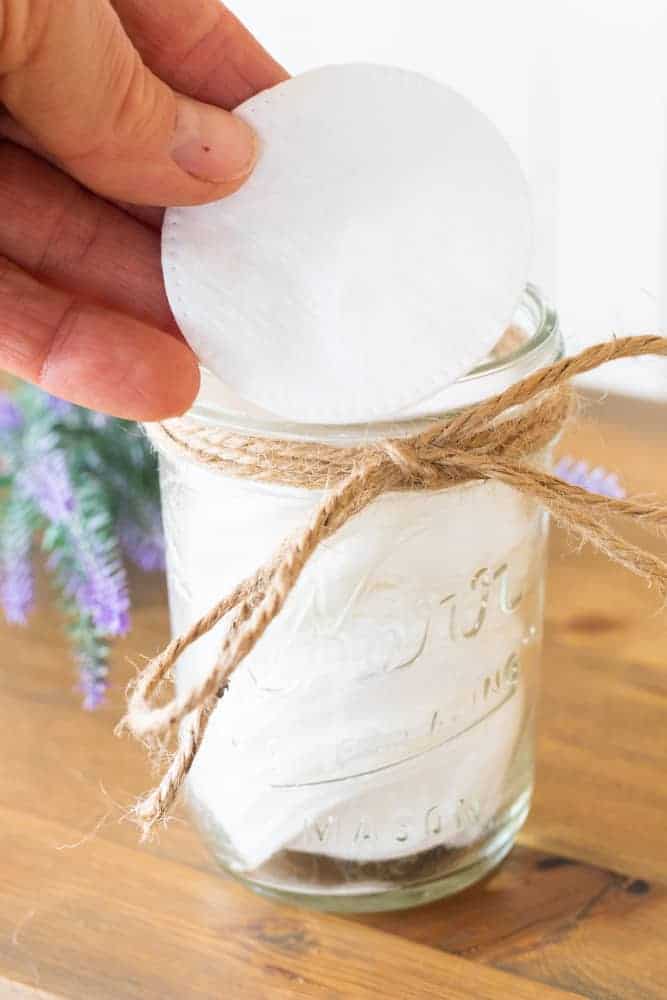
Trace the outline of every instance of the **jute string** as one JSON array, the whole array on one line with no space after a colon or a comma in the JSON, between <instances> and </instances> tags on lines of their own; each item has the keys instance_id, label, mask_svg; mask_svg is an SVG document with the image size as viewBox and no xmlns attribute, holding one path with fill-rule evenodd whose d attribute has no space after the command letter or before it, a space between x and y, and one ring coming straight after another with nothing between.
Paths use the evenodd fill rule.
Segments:
<instances>
[{"instance_id":1,"label":"jute string","mask_svg":"<svg viewBox=\"0 0 667 1000\"><path fill-rule=\"evenodd\" d=\"M156 446L175 450L191 460L224 474L325 491L305 526L293 537L285 539L271 559L243 581L146 665L128 690L128 712L118 725L157 750L171 733L178 731L177 749L157 786L134 806L133 813L145 836L167 815L196 756L210 716L231 677L279 613L316 548L382 494L394 491L444 490L471 481L495 480L537 501L578 538L593 545L667 595L667 562L624 539L609 521L617 514L660 534L667 526L667 503L633 499L613 499L592 494L547 473L533 458L565 424L575 405L569 380L613 360L648 355L667 355L667 337L647 335L602 343L541 369L492 398L461 411L453 419L438 421L412 436L386 439L354 448L241 435L183 417L147 428ZM229 614L229 621L215 660L203 680L183 693L175 693L165 704L155 704L155 695L182 653Z\"/></svg>"}]
</instances>

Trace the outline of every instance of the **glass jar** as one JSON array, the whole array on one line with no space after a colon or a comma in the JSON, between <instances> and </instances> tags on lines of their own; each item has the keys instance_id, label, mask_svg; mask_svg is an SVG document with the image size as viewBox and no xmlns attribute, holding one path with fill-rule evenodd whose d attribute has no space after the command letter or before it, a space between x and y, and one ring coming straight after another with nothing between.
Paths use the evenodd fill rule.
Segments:
<instances>
[{"instance_id":1,"label":"glass jar","mask_svg":"<svg viewBox=\"0 0 667 1000\"><path fill-rule=\"evenodd\" d=\"M311 906L343 912L397 908L423 903L459 890L481 878L508 853L529 809L533 770L533 726L542 625L546 515L534 502L500 483L468 483L445 491L384 494L317 549L277 619L234 675L213 714L186 786L193 813L222 867L257 890ZM178 634L270 556L283 538L301 527L321 493L235 478L164 451L160 456L172 628ZM512 327L515 342L421 408L441 415L494 394L562 354L557 319L531 287L525 294ZM206 372L192 415L243 433L344 444L415 432L425 417L359 427L314 427L284 423L264 415L239 417L215 380ZM188 686L206 672L215 656L224 622L181 656L176 684Z\"/></svg>"}]
</instances>

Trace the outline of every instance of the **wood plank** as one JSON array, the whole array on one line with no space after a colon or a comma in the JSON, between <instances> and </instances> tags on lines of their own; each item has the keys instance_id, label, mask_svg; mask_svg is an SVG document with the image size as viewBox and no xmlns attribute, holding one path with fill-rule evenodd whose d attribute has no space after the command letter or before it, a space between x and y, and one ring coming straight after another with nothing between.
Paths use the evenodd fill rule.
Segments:
<instances>
[{"instance_id":1,"label":"wood plank","mask_svg":"<svg viewBox=\"0 0 667 1000\"><path fill-rule=\"evenodd\" d=\"M640 584L589 556L577 571L569 563L554 567L551 580L550 610L543 666L543 685L540 715L537 778L533 808L521 842L638 876L667 880L667 838L664 831L667 814L667 673L664 660L664 625L652 611Z\"/></svg>"},{"instance_id":2,"label":"wood plank","mask_svg":"<svg viewBox=\"0 0 667 1000\"><path fill-rule=\"evenodd\" d=\"M67 678L71 669L53 610L45 607L36 629L4 632L3 694L0 700L0 756L4 763L0 797L0 978L21 985L27 999L33 990L70 1000L205 997L228 995L236 1000L289 997L364 998L376 997L501 998L511 996L521 1000L564 996L455 956L450 956L370 930L322 915L293 911L260 899L220 875L192 829L176 820L155 844L139 848L135 828L118 821L124 808L149 780L142 750L130 740L115 740L111 728L122 703L122 683L115 684L111 706L96 714L82 713ZM161 592L149 587L138 607L136 632L123 646L133 656L139 643L157 642L165 623Z\"/></svg>"},{"instance_id":3,"label":"wood plank","mask_svg":"<svg viewBox=\"0 0 667 1000\"><path fill-rule=\"evenodd\" d=\"M94 713L83 712L74 685L74 670L56 611L41 589L38 620L26 630L0 626L0 641L4 655L0 664L2 683L0 702L0 758L3 762L0 784L0 803L50 821L67 824L71 831L67 844L99 834L129 846L137 844L137 829L123 820L136 796L148 788L152 780L144 752L134 740L114 738L113 729L123 710L125 686L142 654L157 649L167 629L164 590L160 578L139 578L132 583L136 592L133 632L117 646L109 704ZM216 869L197 834L180 815L145 849L157 855L187 858L212 871Z\"/></svg>"},{"instance_id":4,"label":"wood plank","mask_svg":"<svg viewBox=\"0 0 667 1000\"><path fill-rule=\"evenodd\" d=\"M577 554L563 533L555 533L550 562L535 802L521 842L632 875L667 880L667 838L664 831L667 814L667 636L667 615L643 582L587 548ZM631 493L667 495L667 465L663 457L667 438L663 412L649 406L632 405L633 423L628 421L627 402L609 401L605 408L593 407L587 420L563 442L563 450L618 471ZM664 544L648 538L652 550L666 552ZM630 538L646 543L647 534L631 531ZM601 423L592 419L595 415L607 418Z\"/></svg>"},{"instance_id":5,"label":"wood plank","mask_svg":"<svg viewBox=\"0 0 667 1000\"><path fill-rule=\"evenodd\" d=\"M38 619L28 631L0 627L3 656L0 665L0 826L3 849L0 876L0 996L6 982L16 983L17 997L115 997L220 996L221 986L236 1000L247 996L386 997L552 997L557 987L581 997L631 1000L659 998L667 968L655 945L666 920L664 890L652 884L646 891L641 878L667 880L665 767L667 763L665 618L641 582L587 551L575 556L561 535L555 539L551 569L535 808L524 833L522 847L495 880L462 896L421 911L356 923L275 907L219 876L195 833L178 817L152 846L138 848L134 828L118 821L126 806L151 780L140 747L112 736L133 662L158 649L168 632L163 587L155 581L139 580L135 630L118 648L111 704L94 716L81 712L71 682L72 670L55 611L43 601ZM566 449L622 470L631 489L667 493L667 463L663 462L665 431L649 421L640 435L621 424L602 430L589 420ZM556 865L543 851L558 852L591 864ZM314 942L302 955L290 950L293 931ZM495 966L523 977L507 979Z\"/></svg>"},{"instance_id":6,"label":"wood plank","mask_svg":"<svg viewBox=\"0 0 667 1000\"><path fill-rule=\"evenodd\" d=\"M593 1000L665 1000L665 972L664 944L667 925L667 889L591 866L519 846L494 878L453 898L412 911L409 920L397 913L354 918L365 924L545 983L574 991Z\"/></svg>"},{"instance_id":7,"label":"wood plank","mask_svg":"<svg viewBox=\"0 0 667 1000\"><path fill-rule=\"evenodd\" d=\"M297 997L337 1000L375 1000L378 996L408 1000L499 1000L510 995L517 1000L572 1000L577 994L549 989L469 961L336 918L279 906L255 896L226 879L98 837L69 852L58 852L56 845L72 836L71 828L0 807L0 851L12 864L3 864L0 877L0 968L3 976L73 1000L130 1000L232 997L236 1000L278 1000Z\"/></svg>"}]
</instances>

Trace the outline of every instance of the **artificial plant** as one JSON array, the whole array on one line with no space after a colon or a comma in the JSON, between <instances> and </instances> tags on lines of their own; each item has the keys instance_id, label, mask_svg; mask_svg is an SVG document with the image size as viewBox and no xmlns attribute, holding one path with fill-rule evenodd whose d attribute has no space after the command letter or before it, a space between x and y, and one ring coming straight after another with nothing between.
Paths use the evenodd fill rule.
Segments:
<instances>
[{"instance_id":1,"label":"artificial plant","mask_svg":"<svg viewBox=\"0 0 667 1000\"><path fill-rule=\"evenodd\" d=\"M19 384L13 391L0 394L0 602L9 623L25 624L34 606L34 562L39 550L61 607L77 665L83 705L90 709L100 705L107 690L110 641L129 631L130 605L126 567L127 559L146 571L163 569L164 557L156 460L138 426L67 403L28 385Z\"/></svg>"}]
</instances>

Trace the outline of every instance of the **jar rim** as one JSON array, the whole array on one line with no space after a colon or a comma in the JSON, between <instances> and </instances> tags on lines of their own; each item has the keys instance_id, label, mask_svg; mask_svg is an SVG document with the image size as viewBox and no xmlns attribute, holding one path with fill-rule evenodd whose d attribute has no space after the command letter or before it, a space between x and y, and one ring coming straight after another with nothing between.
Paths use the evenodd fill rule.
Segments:
<instances>
[{"instance_id":1,"label":"jar rim","mask_svg":"<svg viewBox=\"0 0 667 1000\"><path fill-rule=\"evenodd\" d=\"M246 434L268 437L332 442L343 445L385 437L414 433L418 427L450 415L463 407L490 397L541 367L557 360L563 355L563 342L557 314L534 284L530 283L525 288L511 324L524 329L528 320L527 338L518 347L499 358L489 358L423 403L424 411L403 416L399 413L390 418L361 423L332 425L298 423L262 411L242 412L219 402L221 382L209 371L201 366L202 383L200 392L187 415L202 421Z\"/></svg>"},{"instance_id":2,"label":"jar rim","mask_svg":"<svg viewBox=\"0 0 667 1000\"><path fill-rule=\"evenodd\" d=\"M481 377L491 372L497 372L512 366L525 357L532 356L534 352L540 351L552 336L560 334L558 315L544 297L536 285L528 282L521 300L521 305L528 307L533 311L535 318L535 332L512 351L497 359L483 361L457 380L462 383Z\"/></svg>"}]
</instances>

